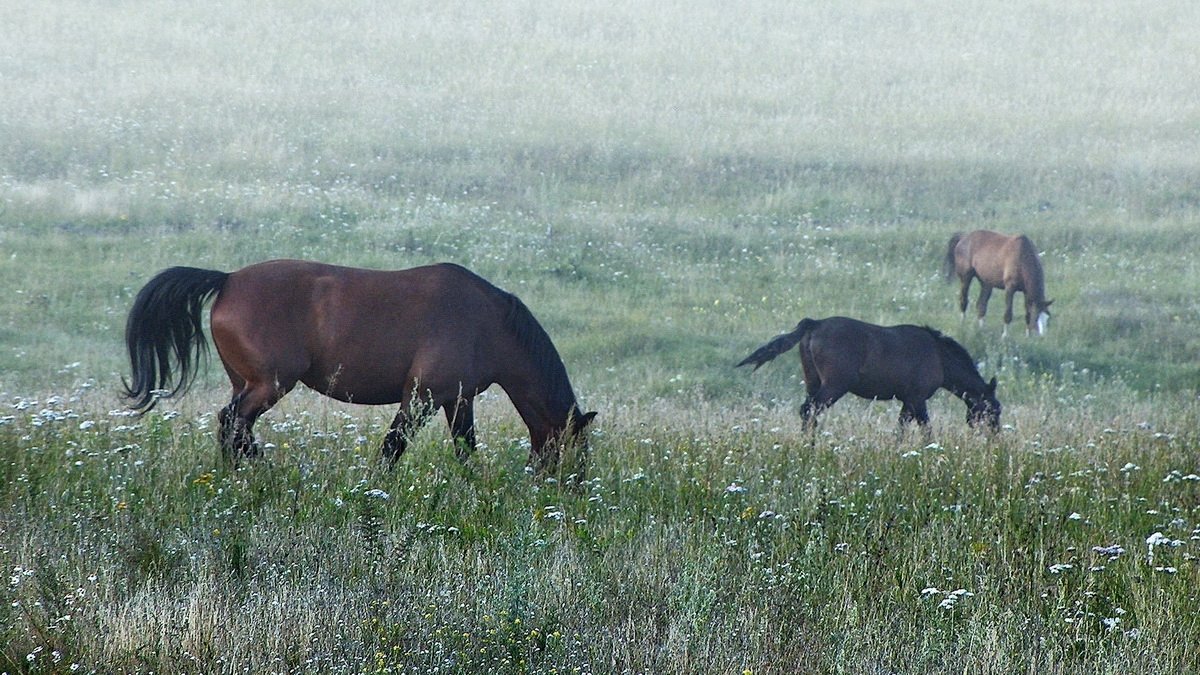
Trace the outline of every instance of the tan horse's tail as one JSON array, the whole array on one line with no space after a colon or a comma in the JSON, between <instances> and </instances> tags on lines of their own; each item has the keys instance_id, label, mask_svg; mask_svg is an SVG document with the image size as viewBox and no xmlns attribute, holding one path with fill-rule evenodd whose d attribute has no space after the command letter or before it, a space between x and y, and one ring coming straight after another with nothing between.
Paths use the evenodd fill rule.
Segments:
<instances>
[{"instance_id":1,"label":"tan horse's tail","mask_svg":"<svg viewBox=\"0 0 1200 675\"><path fill-rule=\"evenodd\" d=\"M955 250L962 237L962 233L956 233L951 236L943 262L943 272L947 281L951 281L954 279L956 266L955 261Z\"/></svg>"},{"instance_id":2,"label":"tan horse's tail","mask_svg":"<svg viewBox=\"0 0 1200 675\"><path fill-rule=\"evenodd\" d=\"M761 366L793 348L811 330L819 323L815 320L806 318L797 324L796 328L791 332L779 335L760 347L736 365L735 367L753 364L753 370L757 370Z\"/></svg>"}]
</instances>

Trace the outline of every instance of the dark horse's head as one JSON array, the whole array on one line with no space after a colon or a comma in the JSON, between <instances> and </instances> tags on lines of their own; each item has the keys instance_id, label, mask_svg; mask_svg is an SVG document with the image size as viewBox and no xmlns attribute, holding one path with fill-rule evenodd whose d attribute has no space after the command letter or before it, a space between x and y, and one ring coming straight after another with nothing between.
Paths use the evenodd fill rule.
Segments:
<instances>
[{"instance_id":1,"label":"dark horse's head","mask_svg":"<svg viewBox=\"0 0 1200 675\"><path fill-rule=\"evenodd\" d=\"M597 415L596 411L584 412L577 406L573 406L560 437L562 442L569 445L586 446L588 441L587 429Z\"/></svg>"},{"instance_id":2,"label":"dark horse's head","mask_svg":"<svg viewBox=\"0 0 1200 675\"><path fill-rule=\"evenodd\" d=\"M963 399L968 406L967 421L970 426L975 427L986 424L990 430L995 431L999 429L1000 425L1001 405L995 396L997 381L994 376L985 386L983 390L975 393L969 392L964 395Z\"/></svg>"}]
</instances>

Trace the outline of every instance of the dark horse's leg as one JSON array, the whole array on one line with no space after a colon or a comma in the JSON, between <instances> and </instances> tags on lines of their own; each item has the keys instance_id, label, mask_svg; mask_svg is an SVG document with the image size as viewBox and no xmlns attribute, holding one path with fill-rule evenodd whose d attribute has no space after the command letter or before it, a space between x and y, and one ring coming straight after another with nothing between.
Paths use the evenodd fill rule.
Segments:
<instances>
[{"instance_id":1,"label":"dark horse's leg","mask_svg":"<svg viewBox=\"0 0 1200 675\"><path fill-rule=\"evenodd\" d=\"M922 401L911 405L906 402L902 403L899 422L902 425L915 421L922 427L928 426L929 420L926 404Z\"/></svg>"},{"instance_id":2,"label":"dark horse's leg","mask_svg":"<svg viewBox=\"0 0 1200 675\"><path fill-rule=\"evenodd\" d=\"M808 397L803 403L800 409L800 414L804 429L811 431L816 429L816 416L822 411L815 409L812 397Z\"/></svg>"},{"instance_id":3,"label":"dark horse's leg","mask_svg":"<svg viewBox=\"0 0 1200 675\"><path fill-rule=\"evenodd\" d=\"M800 346L801 364L805 380L806 398L799 409L803 427L814 434L815 441L816 416L824 409L816 405L817 398L822 388L822 381L814 360L810 345L803 342Z\"/></svg>"},{"instance_id":4,"label":"dark horse's leg","mask_svg":"<svg viewBox=\"0 0 1200 675\"><path fill-rule=\"evenodd\" d=\"M907 402L902 402L902 406L899 418L897 432L898 436L902 435L908 423L915 421L921 430L926 441L930 440L932 435L929 423L929 417L925 400L910 404Z\"/></svg>"},{"instance_id":5,"label":"dark horse's leg","mask_svg":"<svg viewBox=\"0 0 1200 675\"><path fill-rule=\"evenodd\" d=\"M460 461L464 461L476 449L476 439L474 426L473 403L471 399L461 398L452 403L447 403L443 408L450 430L456 456Z\"/></svg>"},{"instance_id":6,"label":"dark horse's leg","mask_svg":"<svg viewBox=\"0 0 1200 675\"><path fill-rule=\"evenodd\" d=\"M803 403L800 410L800 414L806 428L810 430L815 430L817 416L830 407L846 393L847 389L843 387L832 387L828 383L815 388L815 392L810 389L809 395Z\"/></svg>"}]
</instances>

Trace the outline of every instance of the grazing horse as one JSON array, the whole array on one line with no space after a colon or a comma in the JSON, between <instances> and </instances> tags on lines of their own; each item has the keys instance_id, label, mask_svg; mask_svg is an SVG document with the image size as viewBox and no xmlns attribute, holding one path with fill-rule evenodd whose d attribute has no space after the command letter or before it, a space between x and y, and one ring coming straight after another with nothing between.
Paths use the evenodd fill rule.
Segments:
<instances>
[{"instance_id":1,"label":"grazing horse","mask_svg":"<svg viewBox=\"0 0 1200 675\"><path fill-rule=\"evenodd\" d=\"M961 282L959 305L964 318L968 305L968 292L972 279L979 278L981 288L977 303L978 318L981 326L993 288L1003 288L1005 293L1004 335L1013 317L1013 300L1016 292L1023 292L1025 301L1025 319L1027 335L1035 330L1039 336L1045 333L1050 316L1049 307L1053 301L1045 298L1043 269L1033 242L1024 235L1005 235L986 230L977 230L964 235L958 232L951 237L944 262L944 270L949 281L956 275Z\"/></svg>"},{"instance_id":2,"label":"grazing horse","mask_svg":"<svg viewBox=\"0 0 1200 675\"><path fill-rule=\"evenodd\" d=\"M945 388L964 401L968 408L967 421L972 427L985 422L993 431L999 428L1001 405L995 397L996 381L984 382L967 351L959 343L931 328L908 325L884 327L844 317L832 317L821 320L803 318L793 331L777 336L736 365L754 364L754 370L798 344L807 392L800 412L806 426L815 427L815 417L847 393L871 400L899 399L902 403L899 425L914 421L927 430L929 419L926 402L939 388Z\"/></svg>"},{"instance_id":3,"label":"grazing horse","mask_svg":"<svg viewBox=\"0 0 1200 675\"><path fill-rule=\"evenodd\" d=\"M126 337L133 379L124 387L133 409L148 411L160 398L185 392L198 372L195 364L208 350L200 318L204 304L214 296L210 317L212 338L232 386L232 401L219 412L219 440L224 456L233 460L259 454L252 430L255 420L300 382L333 399L359 404L400 404L400 408L383 440L382 452L393 466L405 449L410 434L438 407L444 411L460 460L475 448L473 398L494 383L506 390L531 436L530 464L539 469L554 467L560 442L574 442L597 413L581 412L564 366L549 337L520 299L458 265L440 264L399 271L378 271L291 260L278 260L252 265L231 273L177 266L160 272L141 289L127 318Z\"/></svg>"}]
</instances>

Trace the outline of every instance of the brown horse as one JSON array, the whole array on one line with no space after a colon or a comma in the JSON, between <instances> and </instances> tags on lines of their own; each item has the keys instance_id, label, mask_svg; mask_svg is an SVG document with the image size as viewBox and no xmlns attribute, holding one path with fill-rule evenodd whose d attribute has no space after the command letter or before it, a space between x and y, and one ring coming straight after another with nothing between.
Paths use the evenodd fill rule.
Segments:
<instances>
[{"instance_id":1,"label":"brown horse","mask_svg":"<svg viewBox=\"0 0 1200 675\"><path fill-rule=\"evenodd\" d=\"M1012 306L1015 293L1019 291L1024 294L1026 332L1044 335L1050 318L1049 307L1053 301L1045 298L1043 269L1033 242L1024 235L1005 235L986 230L977 230L964 235L957 233L951 237L944 262L944 268L948 281L956 275L961 282L959 305L964 317L968 306L968 292L972 279L979 278L981 288L977 303L978 318L981 326L993 288L1002 288L1005 292L1006 309L1004 317L1004 334L1006 335L1013 316Z\"/></svg>"},{"instance_id":2,"label":"brown horse","mask_svg":"<svg viewBox=\"0 0 1200 675\"><path fill-rule=\"evenodd\" d=\"M1001 405L995 397L996 381L984 382L969 354L959 343L931 328L908 325L884 327L844 317L833 317L822 320L803 319L792 332L779 335L755 351L736 366L754 364L754 370L798 344L808 394L799 411L807 426L815 426L815 417L847 393L871 400L899 399L902 403L899 425L914 421L927 430L929 421L926 402L940 388L945 388L963 400L968 409L967 421L972 427L985 422L993 431L999 428Z\"/></svg>"},{"instance_id":3,"label":"brown horse","mask_svg":"<svg viewBox=\"0 0 1200 675\"><path fill-rule=\"evenodd\" d=\"M410 434L437 408L444 410L460 460L475 448L473 398L494 383L503 387L529 430L532 442L529 460L538 470L555 465L559 441L574 442L597 413L580 411L563 363L550 339L523 302L458 265L440 264L400 271L377 271L292 260L278 260L252 265L232 273L176 266L160 272L139 293L127 319L126 336L133 380L124 387L133 409L150 410L160 398L185 392L197 373L194 364L207 350L201 319L202 306L215 295L210 320L213 340L232 385L232 400L219 414L219 439L224 454L233 460L259 453L251 430L256 420L299 382L337 400L361 404L400 404L400 408L383 440L382 453L394 463L404 451Z\"/></svg>"}]
</instances>

